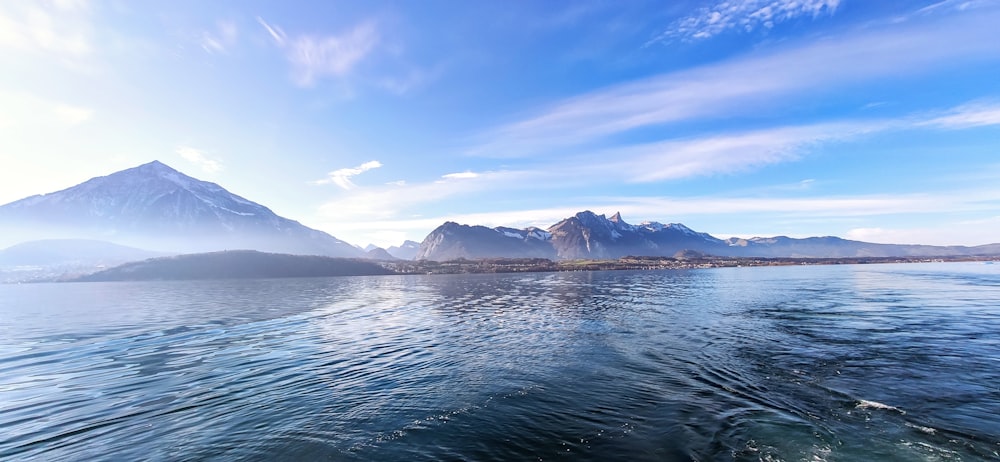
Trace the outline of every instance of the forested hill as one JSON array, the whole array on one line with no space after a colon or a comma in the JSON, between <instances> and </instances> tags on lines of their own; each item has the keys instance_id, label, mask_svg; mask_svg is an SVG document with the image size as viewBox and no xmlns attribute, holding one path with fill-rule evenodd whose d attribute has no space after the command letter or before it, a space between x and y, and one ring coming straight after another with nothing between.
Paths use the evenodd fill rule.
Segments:
<instances>
[{"instance_id":1,"label":"forested hill","mask_svg":"<svg viewBox=\"0 0 1000 462\"><path fill-rule=\"evenodd\" d=\"M394 272L370 261L342 258L267 253L249 250L238 250L175 256L150 259L126 264L69 280L73 282L123 281L168 280L224 279L311 277L317 277L394 274Z\"/></svg>"}]
</instances>

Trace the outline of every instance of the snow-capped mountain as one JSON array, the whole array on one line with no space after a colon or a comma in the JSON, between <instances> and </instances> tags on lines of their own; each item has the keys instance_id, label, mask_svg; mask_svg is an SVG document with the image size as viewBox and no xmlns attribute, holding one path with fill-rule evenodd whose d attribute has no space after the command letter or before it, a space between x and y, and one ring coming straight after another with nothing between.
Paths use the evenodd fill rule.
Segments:
<instances>
[{"instance_id":1,"label":"snow-capped mountain","mask_svg":"<svg viewBox=\"0 0 1000 462\"><path fill-rule=\"evenodd\" d=\"M188 252L233 249L251 249L274 252L350 257L361 257L363 252L330 235L277 215L266 207L229 192L217 184L198 180L157 161L94 179L61 191L33 196L0 206L0 221L8 233L28 233L34 238L85 238L109 240L118 243L159 250Z\"/></svg>"},{"instance_id":2,"label":"snow-capped mountain","mask_svg":"<svg viewBox=\"0 0 1000 462\"><path fill-rule=\"evenodd\" d=\"M556 258L556 253L549 240L551 236L546 232L531 228L523 230L501 227L496 228L462 225L452 222L446 222L430 233L420 245L416 259L439 260L447 260L463 258L475 259L507 257Z\"/></svg>"},{"instance_id":3,"label":"snow-capped mountain","mask_svg":"<svg viewBox=\"0 0 1000 462\"><path fill-rule=\"evenodd\" d=\"M429 234L420 247L417 259L442 260L465 258L511 257L516 258L534 257L564 259L610 259L630 255L671 255L682 250L707 251L727 247L724 242L704 233L697 233L680 224L662 224L648 221L638 225L627 224L618 213L609 218L586 210L563 220L545 230L536 228L518 229L503 227L491 228L446 223Z\"/></svg>"},{"instance_id":4,"label":"snow-capped mountain","mask_svg":"<svg viewBox=\"0 0 1000 462\"><path fill-rule=\"evenodd\" d=\"M561 221L549 228L558 257L564 259L601 259L618 258L628 255L668 256L682 250L694 250L707 252L724 245L722 241L704 233L697 233L681 224L663 224L655 222L645 222L639 225L627 224L618 212L610 218L588 211L584 211Z\"/></svg>"},{"instance_id":5,"label":"snow-capped mountain","mask_svg":"<svg viewBox=\"0 0 1000 462\"><path fill-rule=\"evenodd\" d=\"M740 239L734 238L723 240L705 233L697 232L680 223L665 224L648 221L635 225L625 222L619 213L609 217L584 210L553 225L546 232L533 227L522 230L502 227L492 228L446 223L429 234L420 247L417 259L444 260L463 258L472 259L492 257L522 258L533 257L564 259L616 259L625 256L673 256L683 252L719 256L748 257L787 257L806 258L983 255L998 252L1000 244L973 247L878 244L847 240L835 237L819 237L800 239L784 237Z\"/></svg>"}]
</instances>

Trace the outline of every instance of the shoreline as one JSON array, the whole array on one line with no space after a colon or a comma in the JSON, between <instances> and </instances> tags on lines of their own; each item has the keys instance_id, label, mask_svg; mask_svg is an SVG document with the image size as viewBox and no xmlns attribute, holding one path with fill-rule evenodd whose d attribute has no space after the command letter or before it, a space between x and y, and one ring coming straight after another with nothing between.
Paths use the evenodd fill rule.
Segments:
<instances>
[{"instance_id":1,"label":"shoreline","mask_svg":"<svg viewBox=\"0 0 1000 462\"><path fill-rule=\"evenodd\" d=\"M163 280L198 280L393 275L483 274L589 271L662 270L681 270L744 267L912 263L961 262L1000 262L999 255L923 257L848 257L826 258L770 257L719 257L709 256L661 257L628 256L612 260L551 260L540 258L491 258L476 260L459 259L439 262L427 260L385 261L277 254L266 254L250 251L231 251L211 254L194 254L178 257L165 257L135 262L96 272L73 272L7 280L1 284ZM245 258L232 261L214 261L230 255L248 253L256 257L247 262ZM342 267L332 272L316 266L318 262L326 262L325 266ZM188 261L182 268L171 268L177 260ZM140 271L121 269L126 267L143 268ZM366 266L366 270L359 270L358 265ZM207 272L205 266L214 266Z\"/></svg>"},{"instance_id":2,"label":"shoreline","mask_svg":"<svg viewBox=\"0 0 1000 462\"><path fill-rule=\"evenodd\" d=\"M1000 260L1000 256L954 256L932 257L847 257L825 258L771 257L712 257L708 256L689 258L625 256L616 260L572 260L556 261L545 259L515 259L503 258L472 260L454 260L439 262L426 260L398 262L382 262L383 266L400 274L463 274L486 273L550 272L579 271L658 270L697 269L740 267L866 264L966 262L990 262Z\"/></svg>"}]
</instances>

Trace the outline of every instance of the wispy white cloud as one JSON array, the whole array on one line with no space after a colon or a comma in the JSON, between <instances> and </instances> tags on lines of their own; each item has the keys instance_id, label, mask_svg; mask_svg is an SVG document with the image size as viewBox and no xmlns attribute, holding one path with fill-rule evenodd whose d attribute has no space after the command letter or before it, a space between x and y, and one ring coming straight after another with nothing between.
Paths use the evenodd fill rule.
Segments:
<instances>
[{"instance_id":1,"label":"wispy white cloud","mask_svg":"<svg viewBox=\"0 0 1000 462\"><path fill-rule=\"evenodd\" d=\"M946 11L964 11L981 7L986 6L995 0L943 0L919 9L912 15L918 15L937 14Z\"/></svg>"},{"instance_id":2,"label":"wispy white cloud","mask_svg":"<svg viewBox=\"0 0 1000 462\"><path fill-rule=\"evenodd\" d=\"M912 213L933 213L988 210L993 206L982 202L984 197L994 201L1000 200L1000 189L992 190L975 190L979 197L970 196L969 192L942 194L895 194L794 197L743 197L721 196L691 197L625 197L604 199L610 206L620 208L622 212L634 216L646 216L651 210L669 210L673 214L685 216L707 215L773 213L792 215L799 219L808 218L855 217Z\"/></svg>"},{"instance_id":3,"label":"wispy white cloud","mask_svg":"<svg viewBox=\"0 0 1000 462\"><path fill-rule=\"evenodd\" d=\"M769 29L782 22L802 17L816 18L822 15L832 15L839 6L840 0L722 0L710 6L699 8L694 14L678 20L650 42L677 40L697 40L709 38L730 30L749 32L759 28Z\"/></svg>"},{"instance_id":4,"label":"wispy white cloud","mask_svg":"<svg viewBox=\"0 0 1000 462\"><path fill-rule=\"evenodd\" d=\"M208 157L200 150L186 146L180 146L174 152L187 161L199 167L203 171L207 173L215 173L221 171L223 167L220 161Z\"/></svg>"},{"instance_id":5,"label":"wispy white cloud","mask_svg":"<svg viewBox=\"0 0 1000 462\"><path fill-rule=\"evenodd\" d=\"M365 172L373 169L382 167L382 165L378 160L373 160L364 163L352 168L344 168L333 171L328 174L328 178L321 180L315 181L314 184L328 184L332 183L346 190L354 189L357 186L351 180L351 178Z\"/></svg>"},{"instance_id":6,"label":"wispy white cloud","mask_svg":"<svg viewBox=\"0 0 1000 462\"><path fill-rule=\"evenodd\" d=\"M330 77L345 77L371 53L379 42L380 36L375 21L366 21L358 24L349 30L339 35L302 35L289 38L281 28L268 22L259 16L257 20L277 45L285 50L286 56L292 67L292 79L298 85L305 87L313 86L320 79Z\"/></svg>"},{"instance_id":7,"label":"wispy white cloud","mask_svg":"<svg viewBox=\"0 0 1000 462\"><path fill-rule=\"evenodd\" d=\"M994 125L1000 125L1000 104L994 103L973 103L957 107L949 111L944 115L932 118L921 123L921 125L927 125L950 129L970 128L974 127Z\"/></svg>"},{"instance_id":8,"label":"wispy white cloud","mask_svg":"<svg viewBox=\"0 0 1000 462\"><path fill-rule=\"evenodd\" d=\"M215 30L203 32L200 39L200 45L207 53L225 53L238 42L238 28L234 21L218 21Z\"/></svg>"},{"instance_id":9,"label":"wispy white cloud","mask_svg":"<svg viewBox=\"0 0 1000 462\"><path fill-rule=\"evenodd\" d=\"M289 46L288 57L294 68L295 79L298 84L304 86L311 86L321 77L339 77L348 73L366 56L373 50L379 39L378 33L373 22L365 22L354 27L351 31L339 36L309 37L300 37L292 41Z\"/></svg>"},{"instance_id":10,"label":"wispy white cloud","mask_svg":"<svg viewBox=\"0 0 1000 462\"><path fill-rule=\"evenodd\" d=\"M866 30L849 37L796 44L765 54L759 54L610 87L557 102L532 116L483 133L468 153L475 155L497 157L524 157L594 142L610 136L641 128L685 121L756 114L763 109L786 104L789 98L807 98L815 90L829 91L834 88L897 75L912 75L956 62L979 60L996 61L1000 53L1000 41L994 39L993 24L1000 22L1000 9L984 9L974 14L948 16L934 22L932 28L902 25L876 30Z\"/></svg>"},{"instance_id":11,"label":"wispy white cloud","mask_svg":"<svg viewBox=\"0 0 1000 462\"><path fill-rule=\"evenodd\" d=\"M600 152L596 157L607 160L590 164L596 175L608 175L611 171L623 176L622 180L633 182L651 182L720 174L730 174L758 168L768 165L797 160L812 146L846 140L892 128L896 122L870 120L847 123L830 123L796 126L789 126L738 133L732 133L624 147Z\"/></svg>"},{"instance_id":12,"label":"wispy white cloud","mask_svg":"<svg viewBox=\"0 0 1000 462\"><path fill-rule=\"evenodd\" d=\"M86 2L0 2L0 48L54 55L68 61L78 60L91 54L94 50L93 37L93 28L89 21L88 7Z\"/></svg>"},{"instance_id":13,"label":"wispy white cloud","mask_svg":"<svg viewBox=\"0 0 1000 462\"><path fill-rule=\"evenodd\" d=\"M466 172L453 173L442 175L442 178L447 179L468 179L475 178L480 176L480 174L474 172L468 171L464 171Z\"/></svg>"},{"instance_id":14,"label":"wispy white cloud","mask_svg":"<svg viewBox=\"0 0 1000 462\"><path fill-rule=\"evenodd\" d=\"M323 35L295 34L291 36L280 27L258 16L257 21L277 47L282 49L291 66L291 77L295 84L304 87L311 87L321 80L327 78L345 81L355 73L358 67L380 48L390 50L389 54L397 56L401 53L399 44L383 44L382 31L377 20L370 19L356 24L352 27L339 33ZM432 66L402 65L396 72L384 76L364 79L373 85L396 95L407 95L440 78L446 66L440 63Z\"/></svg>"},{"instance_id":15,"label":"wispy white cloud","mask_svg":"<svg viewBox=\"0 0 1000 462\"><path fill-rule=\"evenodd\" d=\"M287 40L287 36L283 30L279 26L274 26L268 23L262 18L258 16L256 18L258 22L268 33L274 41L276 45L280 46L284 46Z\"/></svg>"}]
</instances>

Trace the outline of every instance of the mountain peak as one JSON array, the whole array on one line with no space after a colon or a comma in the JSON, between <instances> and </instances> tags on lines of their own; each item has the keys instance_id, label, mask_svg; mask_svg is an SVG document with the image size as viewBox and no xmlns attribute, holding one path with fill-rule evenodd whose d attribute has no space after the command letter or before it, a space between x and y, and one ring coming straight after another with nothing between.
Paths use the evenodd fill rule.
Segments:
<instances>
[{"instance_id":1,"label":"mountain peak","mask_svg":"<svg viewBox=\"0 0 1000 462\"><path fill-rule=\"evenodd\" d=\"M133 168L124 170L117 173L131 172L152 173L156 173L160 174L165 173L171 173L180 174L180 172L173 168L157 160L152 161Z\"/></svg>"},{"instance_id":2,"label":"mountain peak","mask_svg":"<svg viewBox=\"0 0 1000 462\"><path fill-rule=\"evenodd\" d=\"M163 163L158 160L154 160L152 161L141 165L138 167L147 167L166 168L172 170L174 170L172 168Z\"/></svg>"},{"instance_id":3,"label":"mountain peak","mask_svg":"<svg viewBox=\"0 0 1000 462\"><path fill-rule=\"evenodd\" d=\"M616 212L616 213L608 219L611 221L617 223L623 223L623 221L620 212Z\"/></svg>"},{"instance_id":4,"label":"mountain peak","mask_svg":"<svg viewBox=\"0 0 1000 462\"><path fill-rule=\"evenodd\" d=\"M207 187L212 190L222 189L218 185L193 178L155 159L154 161L129 169L114 173L107 177L110 178L139 176L145 178L160 178L183 188L188 189L200 185Z\"/></svg>"},{"instance_id":5,"label":"mountain peak","mask_svg":"<svg viewBox=\"0 0 1000 462\"><path fill-rule=\"evenodd\" d=\"M582 221L597 219L597 218L606 219L604 215L599 215L589 210L584 210L573 215L578 219Z\"/></svg>"},{"instance_id":6,"label":"mountain peak","mask_svg":"<svg viewBox=\"0 0 1000 462\"><path fill-rule=\"evenodd\" d=\"M141 247L186 251L205 251L241 248L288 253L320 254L334 256L360 256L361 252L323 232L306 227L297 222L278 216L266 207L229 192L217 184L190 177L157 160L93 179L57 192L26 198L0 207L0 226L22 233L41 230L48 234L37 238L113 238L120 243Z\"/></svg>"}]
</instances>

